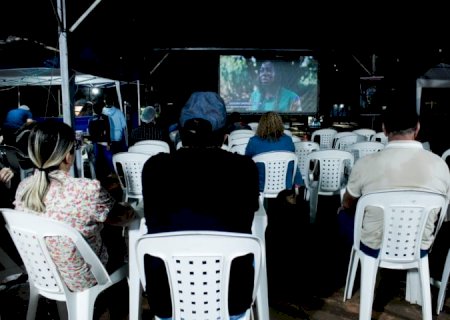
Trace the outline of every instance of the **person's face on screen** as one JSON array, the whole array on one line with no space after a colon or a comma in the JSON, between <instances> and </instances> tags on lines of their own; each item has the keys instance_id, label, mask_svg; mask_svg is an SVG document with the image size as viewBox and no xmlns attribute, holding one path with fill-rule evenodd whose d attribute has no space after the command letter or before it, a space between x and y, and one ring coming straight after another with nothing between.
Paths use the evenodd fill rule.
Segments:
<instances>
[{"instance_id":1,"label":"person's face on screen","mask_svg":"<svg viewBox=\"0 0 450 320\"><path fill-rule=\"evenodd\" d=\"M268 85L273 83L275 78L275 70L273 64L270 62L264 62L261 66L259 71L259 75L260 83L263 85Z\"/></svg>"}]
</instances>

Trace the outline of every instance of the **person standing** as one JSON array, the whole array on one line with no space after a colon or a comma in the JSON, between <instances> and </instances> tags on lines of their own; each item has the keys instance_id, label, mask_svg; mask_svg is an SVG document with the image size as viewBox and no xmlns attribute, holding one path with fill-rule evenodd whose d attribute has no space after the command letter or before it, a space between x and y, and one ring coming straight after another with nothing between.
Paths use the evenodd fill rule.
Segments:
<instances>
[{"instance_id":1,"label":"person standing","mask_svg":"<svg viewBox=\"0 0 450 320\"><path fill-rule=\"evenodd\" d=\"M160 153L149 158L144 166L142 176L144 207L146 222L149 233L186 230L211 230L250 233L254 215L259 206L258 175L256 165L250 158L220 149L226 135L226 113L224 100L215 92L194 92L182 109L179 120L181 140L184 146L170 154ZM234 260L231 271L229 309L230 315L240 315L250 306L253 286L252 282L253 270L251 257L245 256ZM150 259L146 261L148 303L157 316L161 318L168 318L172 316L169 287L163 263L159 260Z\"/></svg>"},{"instance_id":2,"label":"person standing","mask_svg":"<svg viewBox=\"0 0 450 320\"><path fill-rule=\"evenodd\" d=\"M27 105L22 105L17 108L12 109L8 112L3 123L2 127L3 139L3 143L9 145L16 145L16 136L17 132L22 126L28 122L33 122L33 116L30 109Z\"/></svg>"},{"instance_id":3,"label":"person standing","mask_svg":"<svg viewBox=\"0 0 450 320\"><path fill-rule=\"evenodd\" d=\"M95 163L95 170L97 179L104 183L106 177L114 171L112 160L111 144L110 121L108 116L102 113L105 104L101 101L94 103L93 109L95 114L89 121L88 126L89 135L93 145L92 155L93 155Z\"/></svg>"},{"instance_id":4,"label":"person standing","mask_svg":"<svg viewBox=\"0 0 450 320\"><path fill-rule=\"evenodd\" d=\"M105 106L102 113L109 117L110 125L111 150L112 154L123 152L127 151L126 131L127 129L126 118L123 112L114 105L114 99L107 96L105 99Z\"/></svg>"}]
</instances>

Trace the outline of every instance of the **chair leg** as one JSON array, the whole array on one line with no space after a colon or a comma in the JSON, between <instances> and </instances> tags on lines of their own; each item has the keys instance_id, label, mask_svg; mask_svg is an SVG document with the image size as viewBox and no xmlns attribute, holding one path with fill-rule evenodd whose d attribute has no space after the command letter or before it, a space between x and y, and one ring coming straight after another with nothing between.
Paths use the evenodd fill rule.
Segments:
<instances>
[{"instance_id":1,"label":"chair leg","mask_svg":"<svg viewBox=\"0 0 450 320\"><path fill-rule=\"evenodd\" d=\"M361 273L360 296L360 311L359 320L371 320L372 316L372 309L374 296L374 292L377 273L378 269L378 265L377 260L372 257L367 256L363 256L361 259Z\"/></svg>"},{"instance_id":2,"label":"chair leg","mask_svg":"<svg viewBox=\"0 0 450 320\"><path fill-rule=\"evenodd\" d=\"M30 282L30 287L29 285L30 290L29 297L28 307L26 319L29 320L34 320L36 315L37 308L39 300L39 296L38 291Z\"/></svg>"},{"instance_id":3,"label":"chair leg","mask_svg":"<svg viewBox=\"0 0 450 320\"><path fill-rule=\"evenodd\" d=\"M446 258L444 268L441 279L439 287L439 291L437 301L437 314L438 314L442 311L447 288L448 281L450 274L450 250L449 250Z\"/></svg>"},{"instance_id":4,"label":"chair leg","mask_svg":"<svg viewBox=\"0 0 450 320\"><path fill-rule=\"evenodd\" d=\"M429 268L428 257L420 259L420 265L419 269L421 289L422 301L422 320L432 320L432 307L431 298L430 279Z\"/></svg>"},{"instance_id":5,"label":"chair leg","mask_svg":"<svg viewBox=\"0 0 450 320\"><path fill-rule=\"evenodd\" d=\"M354 249L352 248L350 256L348 269L345 288L343 301L345 302L347 299L351 299L353 292L354 283L359 263L359 257Z\"/></svg>"}]
</instances>

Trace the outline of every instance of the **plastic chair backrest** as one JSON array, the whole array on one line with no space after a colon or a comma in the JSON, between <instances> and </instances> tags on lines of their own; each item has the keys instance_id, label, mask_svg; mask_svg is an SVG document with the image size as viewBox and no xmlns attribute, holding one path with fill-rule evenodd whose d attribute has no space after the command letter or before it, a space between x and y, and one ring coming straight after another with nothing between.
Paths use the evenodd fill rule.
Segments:
<instances>
[{"instance_id":1,"label":"plastic chair backrest","mask_svg":"<svg viewBox=\"0 0 450 320\"><path fill-rule=\"evenodd\" d=\"M384 149L385 145L384 144L380 142L370 141L364 141L362 142L358 142L353 144L348 147L348 151L352 152L354 156L355 162L359 159L369 154L377 152L383 149Z\"/></svg>"},{"instance_id":2,"label":"plastic chair backrest","mask_svg":"<svg viewBox=\"0 0 450 320\"><path fill-rule=\"evenodd\" d=\"M318 194L323 195L334 195L339 193L345 186L352 167L354 163L354 158L353 154L347 151L332 149L327 150L313 151L307 155L307 162L311 168L311 163L318 161L319 165L318 170L319 170L318 175ZM305 181L308 188L308 183L312 180L308 175Z\"/></svg>"},{"instance_id":3,"label":"plastic chair backrest","mask_svg":"<svg viewBox=\"0 0 450 320\"><path fill-rule=\"evenodd\" d=\"M311 141L315 142L319 144L321 149L328 149L332 148L332 145L334 136L337 132L337 130L330 128L322 128L324 129L319 129L313 132L311 136Z\"/></svg>"},{"instance_id":4,"label":"plastic chair backrest","mask_svg":"<svg viewBox=\"0 0 450 320\"><path fill-rule=\"evenodd\" d=\"M333 148L339 150L343 150L347 151L350 146L355 143L365 141L365 137L361 135L352 132L338 138L337 139L335 135Z\"/></svg>"},{"instance_id":5,"label":"plastic chair backrest","mask_svg":"<svg viewBox=\"0 0 450 320\"><path fill-rule=\"evenodd\" d=\"M143 144L136 144L128 148L128 152L141 153L143 153L151 155L155 155L162 152L163 153L170 153L170 149L169 145L165 146L158 144L152 144L147 143Z\"/></svg>"},{"instance_id":6,"label":"plastic chair backrest","mask_svg":"<svg viewBox=\"0 0 450 320\"><path fill-rule=\"evenodd\" d=\"M439 210L435 231L437 234L445 216L449 202L445 195L421 190L388 190L366 194L359 198L356 207L354 227L354 241L350 259L344 295L344 300L351 298L354 282L359 260L363 266L361 272L360 319L370 319L372 309L374 288L378 268L408 270L407 277L406 300L411 297L420 297L422 306L422 319L432 319L432 311L429 270L428 265L428 255L421 255L421 245L427 222L432 212ZM383 227L380 251L377 258L365 254L361 249L361 234L366 206L380 207L383 211Z\"/></svg>"},{"instance_id":7,"label":"plastic chair backrest","mask_svg":"<svg viewBox=\"0 0 450 320\"><path fill-rule=\"evenodd\" d=\"M300 171L303 178L304 181L306 176L308 172L309 163L307 157L308 154L314 151L316 151L320 150L320 147L318 143L310 141L296 141L298 142L294 142L295 148L295 152L297 156L298 160L298 166Z\"/></svg>"},{"instance_id":8,"label":"plastic chair backrest","mask_svg":"<svg viewBox=\"0 0 450 320\"><path fill-rule=\"evenodd\" d=\"M130 198L135 199L139 202L142 198L142 172L144 164L151 156L150 154L131 152L120 152L113 155L113 163L115 172L119 178L119 182L123 192L123 201L128 202Z\"/></svg>"},{"instance_id":9,"label":"plastic chair backrest","mask_svg":"<svg viewBox=\"0 0 450 320\"><path fill-rule=\"evenodd\" d=\"M235 130L229 133L228 138L228 146L230 147L234 145L239 143L235 143L235 140L242 138L249 138L254 136L255 134L256 133L252 130L248 129L237 129L239 130Z\"/></svg>"},{"instance_id":10,"label":"plastic chair backrest","mask_svg":"<svg viewBox=\"0 0 450 320\"><path fill-rule=\"evenodd\" d=\"M263 163L265 172L264 177L265 175L264 189L262 193L265 198L276 198L280 191L291 188L294 181L295 173L298 166L298 159L295 152L283 151L272 151L263 153L253 156L254 163ZM287 181L289 167L293 169L292 176L292 181ZM293 166L290 166L291 162Z\"/></svg>"},{"instance_id":11,"label":"plastic chair backrest","mask_svg":"<svg viewBox=\"0 0 450 320\"><path fill-rule=\"evenodd\" d=\"M376 134L376 131L372 129L368 128L362 128L354 130L352 132L356 133L365 137L366 141L371 141L372 136Z\"/></svg>"},{"instance_id":12,"label":"plastic chair backrest","mask_svg":"<svg viewBox=\"0 0 450 320\"><path fill-rule=\"evenodd\" d=\"M134 146L138 145L147 144L154 145L158 145L164 148L168 152L166 153L170 153L170 147L168 143L166 141L149 139L150 140L142 140L135 143Z\"/></svg>"},{"instance_id":13,"label":"plastic chair backrest","mask_svg":"<svg viewBox=\"0 0 450 320\"><path fill-rule=\"evenodd\" d=\"M377 132L371 137L371 141L375 141L380 142L386 145L388 142L388 137L383 133L385 132Z\"/></svg>"},{"instance_id":14,"label":"plastic chair backrest","mask_svg":"<svg viewBox=\"0 0 450 320\"><path fill-rule=\"evenodd\" d=\"M249 122L248 124L254 132L255 131L256 131L259 124L258 122Z\"/></svg>"},{"instance_id":15,"label":"plastic chair backrest","mask_svg":"<svg viewBox=\"0 0 450 320\"><path fill-rule=\"evenodd\" d=\"M237 153L243 155L245 155L246 147L247 147L247 143L244 143L240 144L236 144L230 147L228 150L229 151L233 153Z\"/></svg>"},{"instance_id":16,"label":"plastic chair backrest","mask_svg":"<svg viewBox=\"0 0 450 320\"><path fill-rule=\"evenodd\" d=\"M2 208L1 211L5 220L7 229L10 234L26 268L30 289L30 298L27 319L31 319L35 317L39 294L51 300L66 301L70 319L92 319L94 302L98 294L127 275L127 265L110 275L105 268L96 254L80 233L68 224L45 217L12 209ZM66 285L52 259L46 243L47 237L66 237L71 239L76 246L77 250L89 266L92 273L97 281L97 285L79 292L71 292Z\"/></svg>"},{"instance_id":17,"label":"plastic chair backrest","mask_svg":"<svg viewBox=\"0 0 450 320\"><path fill-rule=\"evenodd\" d=\"M189 320L201 318L220 319L229 319L228 304L228 294L230 267L234 258L248 254L252 254L254 258L254 280L253 301L255 301L263 258L264 252L261 241L258 237L248 234L213 231L179 231L144 235L137 240L136 248L139 274L143 288L146 288L144 256L149 255L162 259L165 264L170 284L172 301L172 318ZM251 305L246 314L246 319L250 317Z\"/></svg>"}]
</instances>

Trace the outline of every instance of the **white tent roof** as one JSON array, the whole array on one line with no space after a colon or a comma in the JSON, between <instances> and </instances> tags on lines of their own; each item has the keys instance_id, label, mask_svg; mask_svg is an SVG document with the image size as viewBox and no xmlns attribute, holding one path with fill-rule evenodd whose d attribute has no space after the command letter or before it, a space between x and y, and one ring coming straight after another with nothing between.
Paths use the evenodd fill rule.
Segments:
<instances>
[{"instance_id":1,"label":"white tent roof","mask_svg":"<svg viewBox=\"0 0 450 320\"><path fill-rule=\"evenodd\" d=\"M9 87L24 86L28 85L33 86L42 86L61 85L61 73L59 68L18 68L14 69L0 69L0 87ZM101 77L89 74L85 74L75 71L75 84L84 86L107 87L114 87L116 81L111 79Z\"/></svg>"}]
</instances>

